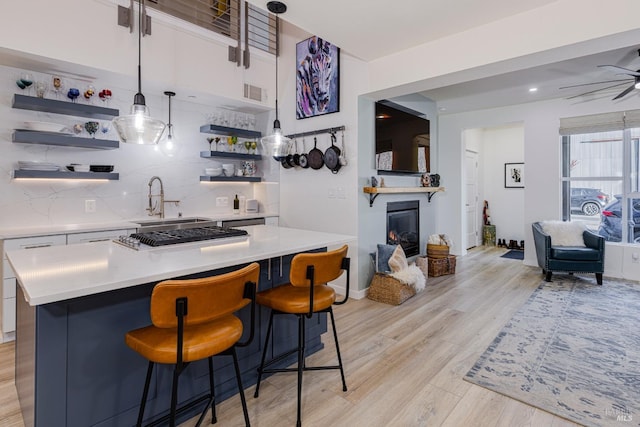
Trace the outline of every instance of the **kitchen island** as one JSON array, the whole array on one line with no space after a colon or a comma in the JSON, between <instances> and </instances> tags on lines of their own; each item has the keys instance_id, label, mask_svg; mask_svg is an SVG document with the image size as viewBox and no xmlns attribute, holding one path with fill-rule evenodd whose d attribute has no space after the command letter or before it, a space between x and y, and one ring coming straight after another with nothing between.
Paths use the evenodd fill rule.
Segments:
<instances>
[{"instance_id":1,"label":"kitchen island","mask_svg":"<svg viewBox=\"0 0 640 427\"><path fill-rule=\"evenodd\" d=\"M159 281L171 278L201 277L234 270L256 260L261 266L260 291L288 281L288 266L293 255L300 252L324 250L355 241L352 236L267 226L245 227L249 238L192 243L137 251L113 242L101 242L6 252L18 280L16 347L16 385L26 426L118 426L135 424L147 362L124 344L124 335L127 331L149 324L149 299L152 288ZM168 410L171 375L170 366L155 371L146 412L148 419L158 418ZM239 351L240 362L245 387L254 383L266 326L261 323L265 313L259 311L256 333L252 345ZM206 393L208 384L206 363L193 363L181 378L180 402L190 401ZM233 373L226 358L215 358L217 401L236 392ZM282 320L275 330L278 335L269 351L276 355L295 346L295 321ZM307 347L315 352L322 347L320 336L326 329L326 316L316 316L309 324ZM246 307L240 314L246 326L250 315Z\"/></svg>"}]
</instances>

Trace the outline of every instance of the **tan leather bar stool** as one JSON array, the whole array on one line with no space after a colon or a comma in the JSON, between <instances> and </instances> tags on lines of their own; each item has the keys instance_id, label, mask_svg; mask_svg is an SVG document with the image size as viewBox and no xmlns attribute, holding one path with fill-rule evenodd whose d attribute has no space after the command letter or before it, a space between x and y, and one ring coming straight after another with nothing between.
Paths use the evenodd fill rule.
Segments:
<instances>
[{"instance_id":1,"label":"tan leather bar stool","mask_svg":"<svg viewBox=\"0 0 640 427\"><path fill-rule=\"evenodd\" d=\"M213 362L213 355L231 355L234 362L236 377L243 409L246 427L250 425L236 351L236 347L247 346L254 337L255 298L259 276L259 263L252 263L244 268L224 274L200 279L180 280L169 280L158 283L154 288L151 296L150 309L152 325L127 332L125 339L127 345L149 361L145 384L136 425L141 427L154 363L174 364L170 413L148 425L156 425L168 421L171 427L175 427L176 415L206 401L206 405L196 425L201 424L210 406L212 414L212 424L216 422ZM178 380L180 375L190 363L208 358L210 393L178 409L177 404ZM243 332L243 323L234 313L251 303L251 328L247 342L239 342Z\"/></svg>"},{"instance_id":2,"label":"tan leather bar stool","mask_svg":"<svg viewBox=\"0 0 640 427\"><path fill-rule=\"evenodd\" d=\"M349 283L350 259L346 257L348 249L346 245L337 250L323 253L309 253L297 254L292 260L289 283L257 293L257 303L271 309L271 313L260 366L258 370L258 377L254 397L258 397L260 384L263 373L292 372L298 372L297 409L297 426L301 426L301 406L302 380L304 371L313 370L340 369L343 386L343 391L347 391L347 387L341 358L332 305L337 304L343 304L348 300L349 290ZM326 311L330 315L338 360L338 365L309 367L305 363L305 319ZM291 314L298 316L298 341L297 348L276 357L265 363L269 340L273 329L273 321L274 315ZM336 279L341 276L343 271L346 271L346 292L343 300L336 303L336 293L327 283ZM266 368L297 352L298 360L296 368Z\"/></svg>"}]
</instances>

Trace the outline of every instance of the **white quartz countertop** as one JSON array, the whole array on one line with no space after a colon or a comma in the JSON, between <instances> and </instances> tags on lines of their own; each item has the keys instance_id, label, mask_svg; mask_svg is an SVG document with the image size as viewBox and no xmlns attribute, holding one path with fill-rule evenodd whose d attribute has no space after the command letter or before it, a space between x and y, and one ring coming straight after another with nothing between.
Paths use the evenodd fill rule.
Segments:
<instances>
[{"instance_id":1,"label":"white quartz countertop","mask_svg":"<svg viewBox=\"0 0 640 427\"><path fill-rule=\"evenodd\" d=\"M147 221L157 219L157 217L148 217L127 220L104 222L59 224L32 226L10 227L0 227L0 240L13 239L27 237L77 233L125 229L134 229L138 227L138 221ZM278 216L278 214L262 213L236 215L232 213L227 214L213 214L193 215L185 216L185 218L192 217L206 218L215 221L223 221L244 219L263 218ZM164 218L167 219L176 219L174 218Z\"/></svg>"},{"instance_id":2,"label":"white quartz countertop","mask_svg":"<svg viewBox=\"0 0 640 427\"><path fill-rule=\"evenodd\" d=\"M35 306L124 288L171 278L280 256L323 247L333 248L343 244L356 243L353 236L271 226L259 225L239 228L247 230L249 234L248 238L227 243L215 240L153 248L137 251L110 241L7 251L7 256L29 305Z\"/></svg>"}]
</instances>

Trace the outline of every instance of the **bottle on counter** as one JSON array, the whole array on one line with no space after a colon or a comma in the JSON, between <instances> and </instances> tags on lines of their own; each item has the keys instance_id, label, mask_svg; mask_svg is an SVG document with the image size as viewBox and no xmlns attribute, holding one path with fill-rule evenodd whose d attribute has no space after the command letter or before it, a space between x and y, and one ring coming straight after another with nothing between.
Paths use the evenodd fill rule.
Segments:
<instances>
[{"instance_id":1,"label":"bottle on counter","mask_svg":"<svg viewBox=\"0 0 640 427\"><path fill-rule=\"evenodd\" d=\"M240 203L237 193L233 201L233 213L235 214L239 214L240 212Z\"/></svg>"}]
</instances>

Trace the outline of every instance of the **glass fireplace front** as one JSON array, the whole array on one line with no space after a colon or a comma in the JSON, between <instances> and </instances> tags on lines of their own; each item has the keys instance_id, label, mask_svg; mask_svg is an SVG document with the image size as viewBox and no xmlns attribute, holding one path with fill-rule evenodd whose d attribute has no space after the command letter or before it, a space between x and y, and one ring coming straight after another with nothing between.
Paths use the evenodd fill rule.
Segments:
<instances>
[{"instance_id":1,"label":"glass fireplace front","mask_svg":"<svg viewBox=\"0 0 640 427\"><path fill-rule=\"evenodd\" d=\"M413 256L419 254L419 201L403 201L401 202L391 202L387 203L387 244L400 244L404 251L407 257Z\"/></svg>"}]
</instances>

